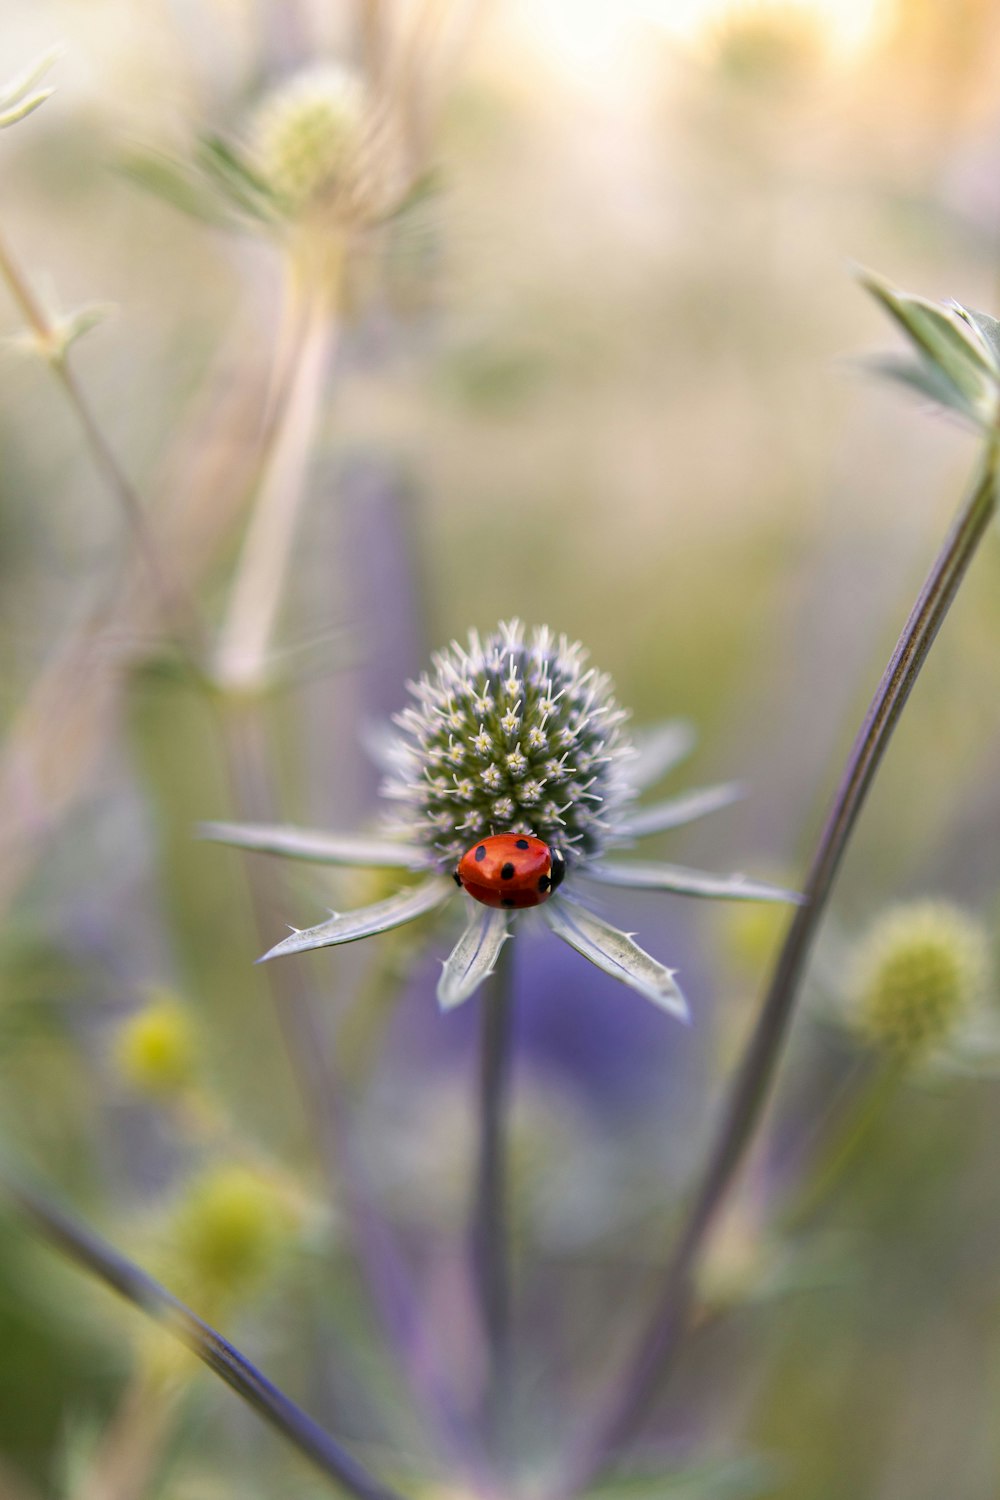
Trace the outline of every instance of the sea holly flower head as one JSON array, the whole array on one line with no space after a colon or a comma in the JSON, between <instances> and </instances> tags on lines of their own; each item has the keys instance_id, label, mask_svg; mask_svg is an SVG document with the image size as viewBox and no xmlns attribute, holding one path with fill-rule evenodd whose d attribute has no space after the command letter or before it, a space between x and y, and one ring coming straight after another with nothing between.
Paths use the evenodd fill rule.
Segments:
<instances>
[{"instance_id":1,"label":"sea holly flower head","mask_svg":"<svg viewBox=\"0 0 1000 1500\"><path fill-rule=\"evenodd\" d=\"M333 61L308 67L283 79L263 96L236 139L209 134L200 141L197 166L237 220L256 221L281 234L301 230L328 235L368 229L392 217L404 206L414 188L414 168L405 151L403 126L391 98L376 96L360 73ZM153 186L164 187L162 162L158 182ZM190 183L182 198L190 199Z\"/></svg>"},{"instance_id":2,"label":"sea holly flower head","mask_svg":"<svg viewBox=\"0 0 1000 1500\"><path fill-rule=\"evenodd\" d=\"M361 78L346 68L330 64L303 70L266 96L251 125L251 156L262 178L291 213L301 211L317 193L335 188L349 168L363 119L364 90Z\"/></svg>"},{"instance_id":3,"label":"sea holly flower head","mask_svg":"<svg viewBox=\"0 0 1000 1500\"><path fill-rule=\"evenodd\" d=\"M734 800L740 789L728 783L642 806L636 798L688 754L695 740L688 724L672 720L649 732L631 734L608 677L591 666L585 648L543 627L528 629L514 619L483 638L475 632L434 656L430 670L409 688L412 702L396 716L396 732L379 744L386 811L382 835L370 838L275 826L211 824L203 831L213 839L251 849L332 864L364 864L419 872L423 878L383 900L290 935L264 958L348 942L396 927L457 899L465 908L466 925L443 967L437 998L446 1009L468 998L493 969L512 922L526 915L463 889L456 869L464 856L500 836L547 845L558 878L544 877L536 903L549 928L586 958L674 1014L686 1018L687 1007L671 971L587 905L586 891L595 883L729 899L795 901L795 895L738 875L718 876L673 865L605 857L637 839L685 824ZM490 878L516 881L513 861Z\"/></svg>"},{"instance_id":4,"label":"sea holly flower head","mask_svg":"<svg viewBox=\"0 0 1000 1500\"><path fill-rule=\"evenodd\" d=\"M530 834L559 849L570 864L596 857L614 840L623 808L634 794L625 769L635 752L625 732L626 715L613 697L609 677L589 666L584 648L542 627L527 632L514 620L483 640L473 631L466 647L456 643L433 658L432 670L410 687L415 702L395 718L402 732L387 749L391 769L382 791L399 807L392 830L424 847L430 864L448 874L471 844L497 833Z\"/></svg>"},{"instance_id":5,"label":"sea holly flower head","mask_svg":"<svg viewBox=\"0 0 1000 1500\"><path fill-rule=\"evenodd\" d=\"M281 243L312 274L329 275L357 237L392 221L423 194L427 179L408 146L405 123L394 91L376 87L357 69L333 60L312 64L282 78L264 92L239 123L222 132L201 133L189 158L151 148L134 151L122 165L130 178L195 218L233 229L261 233Z\"/></svg>"},{"instance_id":6,"label":"sea holly flower head","mask_svg":"<svg viewBox=\"0 0 1000 1500\"><path fill-rule=\"evenodd\" d=\"M878 918L855 954L847 1020L867 1044L909 1064L954 1045L961 1051L964 1031L969 1040L977 1009L990 988L991 964L989 938L981 923L965 910L945 901L921 900L891 908Z\"/></svg>"}]
</instances>

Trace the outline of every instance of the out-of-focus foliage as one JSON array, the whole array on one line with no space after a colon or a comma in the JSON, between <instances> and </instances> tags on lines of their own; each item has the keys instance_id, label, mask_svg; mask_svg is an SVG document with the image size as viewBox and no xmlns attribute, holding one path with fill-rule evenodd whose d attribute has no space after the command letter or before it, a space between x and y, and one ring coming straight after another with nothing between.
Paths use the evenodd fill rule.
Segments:
<instances>
[{"instance_id":1,"label":"out-of-focus foliage","mask_svg":"<svg viewBox=\"0 0 1000 1500\"><path fill-rule=\"evenodd\" d=\"M364 751L433 646L516 613L584 640L640 723L682 713L702 730L689 785L739 775L749 795L728 813L670 836L668 858L795 881L833 775L973 460L963 425L860 374L857 355L886 347L884 320L847 271L849 261L883 268L897 285L1000 312L996 6L872 3L867 27L854 6L715 4L680 31L665 5L500 0L477 19L441 5L402 70L364 20L421 7L224 3L152 8L111 0L76 8L9 0L4 55L17 62L62 41L38 110L31 78L4 110L1 236L46 310L116 305L66 356L99 430L137 487L164 570L158 578L49 365L8 347L0 368L0 1138L42 1170L87 1219L220 1320L288 1390L411 1493L454 1488L394 1362L348 1225L358 1181L392 1225L460 1406L482 1377L464 1270L463 1226L472 1166L475 1012L440 1018L432 994L450 930L255 969L290 917L379 900L383 878L269 865L194 840L199 820L246 817L359 829L375 817L377 775ZM630 1457L655 1494L768 1495L784 1500L989 1500L1000 1483L994 1376L1000 1351L996 1080L941 1072L902 1080L823 1199L796 1217L796 1195L864 1094L866 1057L821 1015L848 990L853 939L893 902L940 891L994 933L1000 909L997 549L983 550L908 709L844 870L797 1037L766 1136L713 1264L689 1352ZM516 1247L517 1412L525 1470L539 1471L636 1329L784 919L770 910L726 912L645 897L607 906L679 972L695 1021L683 1030L579 966L539 932L519 943L513 1194ZM204 1374L152 1358L138 1318L0 1220L0 1491L85 1496L138 1401L146 1493L180 1499L325 1493L267 1430ZM392 79L407 150L386 211L338 228L335 316L319 328L288 238L219 193L271 89L322 64ZM283 483L300 495L259 675L244 689L193 678L185 653L231 626L250 519ZM22 311L4 294L0 333L23 342Z\"/></svg>"}]
</instances>

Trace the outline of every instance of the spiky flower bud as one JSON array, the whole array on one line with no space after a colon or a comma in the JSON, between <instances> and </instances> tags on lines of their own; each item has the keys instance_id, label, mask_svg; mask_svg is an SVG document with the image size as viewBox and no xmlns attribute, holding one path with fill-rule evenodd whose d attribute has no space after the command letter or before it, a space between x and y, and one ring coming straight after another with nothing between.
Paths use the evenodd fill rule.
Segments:
<instances>
[{"instance_id":1,"label":"spiky flower bud","mask_svg":"<svg viewBox=\"0 0 1000 1500\"><path fill-rule=\"evenodd\" d=\"M985 992L990 965L988 937L980 924L962 909L944 902L920 901L887 911L874 925L857 956L854 985L856 1027L869 1042L907 1061L921 1057L946 1041Z\"/></svg>"},{"instance_id":2,"label":"spiky flower bud","mask_svg":"<svg viewBox=\"0 0 1000 1500\"><path fill-rule=\"evenodd\" d=\"M616 815L630 792L621 767L632 751L622 727L627 715L616 703L608 676L587 665L588 655L580 645L541 626L527 631L516 619L501 625L484 640L472 631L466 648L457 643L432 658L433 670L408 686L416 701L395 718L403 733L391 751L397 768L383 790L402 806L394 828L426 849L431 865L448 872L473 842L494 833L530 833L561 851L569 862L599 854L614 834Z\"/></svg>"},{"instance_id":3,"label":"spiky flower bud","mask_svg":"<svg viewBox=\"0 0 1000 1500\"><path fill-rule=\"evenodd\" d=\"M359 77L345 68L329 64L300 72L274 90L261 105L252 130L255 158L259 174L290 212L298 212L320 195L331 195L342 189L357 153L364 112L364 91Z\"/></svg>"},{"instance_id":4,"label":"spiky flower bud","mask_svg":"<svg viewBox=\"0 0 1000 1500\"><path fill-rule=\"evenodd\" d=\"M390 101L371 98L359 76L345 67L329 64L301 71L275 89L262 103L250 128L251 144L249 164L286 221L324 228L357 229L375 224L398 209L412 186L413 166L406 151L399 116Z\"/></svg>"},{"instance_id":5,"label":"spiky flower bud","mask_svg":"<svg viewBox=\"0 0 1000 1500\"><path fill-rule=\"evenodd\" d=\"M116 1038L115 1059L119 1071L127 1084L137 1092L161 1099L173 1098L193 1082L197 1073L198 1043L192 1020L182 1002L168 990L153 990L148 1004L123 1024Z\"/></svg>"}]
</instances>

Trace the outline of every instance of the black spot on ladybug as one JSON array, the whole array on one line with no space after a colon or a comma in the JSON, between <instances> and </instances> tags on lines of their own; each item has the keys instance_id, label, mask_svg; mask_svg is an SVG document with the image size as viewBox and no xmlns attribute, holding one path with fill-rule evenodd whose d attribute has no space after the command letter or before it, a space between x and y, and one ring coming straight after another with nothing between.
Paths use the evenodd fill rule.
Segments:
<instances>
[{"instance_id":1,"label":"black spot on ladybug","mask_svg":"<svg viewBox=\"0 0 1000 1500\"><path fill-rule=\"evenodd\" d=\"M462 887L462 881L460 876L457 870L453 872L452 878L455 882L457 886Z\"/></svg>"},{"instance_id":2,"label":"black spot on ladybug","mask_svg":"<svg viewBox=\"0 0 1000 1500\"><path fill-rule=\"evenodd\" d=\"M525 839L521 838L516 841L516 847L521 850L526 850L530 847L528 841Z\"/></svg>"},{"instance_id":3,"label":"black spot on ladybug","mask_svg":"<svg viewBox=\"0 0 1000 1500\"><path fill-rule=\"evenodd\" d=\"M513 878L515 873L515 868L513 863L508 862L503 865L500 872L502 880L509 880Z\"/></svg>"},{"instance_id":4,"label":"black spot on ladybug","mask_svg":"<svg viewBox=\"0 0 1000 1500\"><path fill-rule=\"evenodd\" d=\"M477 848L475 855L475 860L480 863L486 856L486 852L485 846L481 845Z\"/></svg>"},{"instance_id":5,"label":"black spot on ladybug","mask_svg":"<svg viewBox=\"0 0 1000 1500\"><path fill-rule=\"evenodd\" d=\"M549 876L543 875L538 882L537 888L539 892L544 893L548 892L552 883Z\"/></svg>"},{"instance_id":6,"label":"black spot on ladybug","mask_svg":"<svg viewBox=\"0 0 1000 1500\"><path fill-rule=\"evenodd\" d=\"M501 903L504 908L513 908L516 904L513 898L503 898Z\"/></svg>"}]
</instances>

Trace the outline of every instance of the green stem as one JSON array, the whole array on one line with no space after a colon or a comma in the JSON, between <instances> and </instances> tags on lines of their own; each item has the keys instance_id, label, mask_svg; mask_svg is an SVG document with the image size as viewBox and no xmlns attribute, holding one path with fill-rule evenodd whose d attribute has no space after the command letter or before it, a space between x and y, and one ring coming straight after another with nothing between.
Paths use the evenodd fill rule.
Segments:
<instances>
[{"instance_id":1,"label":"green stem","mask_svg":"<svg viewBox=\"0 0 1000 1500\"><path fill-rule=\"evenodd\" d=\"M575 1495L613 1462L615 1453L640 1423L656 1391L674 1365L688 1323L696 1268L719 1212L733 1184L763 1112L788 1031L808 957L849 840L898 721L932 645L996 509L996 449L991 442L973 491L961 508L928 575L890 659L850 753L804 883L803 900L792 921L747 1048L735 1074L707 1160L665 1271L660 1295L627 1368L604 1407L590 1422L558 1493Z\"/></svg>"}]
</instances>

